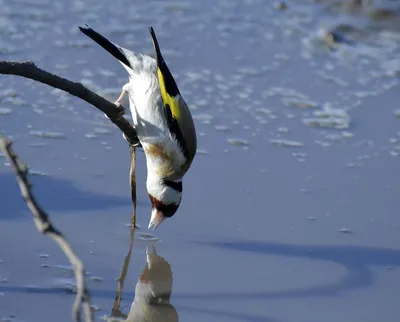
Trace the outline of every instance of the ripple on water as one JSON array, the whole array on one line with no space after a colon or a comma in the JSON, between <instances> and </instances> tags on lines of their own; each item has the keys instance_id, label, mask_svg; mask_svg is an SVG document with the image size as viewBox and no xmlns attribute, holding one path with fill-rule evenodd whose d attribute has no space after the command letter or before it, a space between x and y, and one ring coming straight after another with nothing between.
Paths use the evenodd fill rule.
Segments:
<instances>
[{"instance_id":1,"label":"ripple on water","mask_svg":"<svg viewBox=\"0 0 400 322\"><path fill-rule=\"evenodd\" d=\"M141 232L140 232L136 234L135 233L135 238L142 241L148 241L152 242L159 241L162 239L160 237L153 234Z\"/></svg>"}]
</instances>

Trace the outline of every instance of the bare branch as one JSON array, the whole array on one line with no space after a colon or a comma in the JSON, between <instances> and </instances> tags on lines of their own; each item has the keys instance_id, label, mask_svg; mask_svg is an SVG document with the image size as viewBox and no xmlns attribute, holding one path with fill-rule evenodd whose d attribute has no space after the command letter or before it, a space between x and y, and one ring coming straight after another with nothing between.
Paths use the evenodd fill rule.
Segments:
<instances>
[{"instance_id":1,"label":"bare branch","mask_svg":"<svg viewBox=\"0 0 400 322\"><path fill-rule=\"evenodd\" d=\"M34 80L62 90L72 95L80 98L98 109L107 115L114 124L118 126L128 140L130 144L135 145L139 143L136 132L127 119L122 116L124 109L123 107L117 107L117 106L91 91L78 82L74 82L50 73L39 68L32 61L0 61L0 74L15 75L20 76Z\"/></svg>"},{"instance_id":2,"label":"bare branch","mask_svg":"<svg viewBox=\"0 0 400 322\"><path fill-rule=\"evenodd\" d=\"M83 308L86 322L93 322L93 314L90 296L85 284L84 275L84 268L83 264L73 250L71 246L62 233L55 228L51 222L46 212L39 206L32 193L31 188L31 184L28 179L28 169L19 159L13 150L11 141L0 135L0 148L11 164L14 171L23 197L33 216L34 221L38 230L42 233L52 238L60 247L71 263L73 267L75 275L77 292L72 312L74 321L78 322L81 321L81 305Z\"/></svg>"},{"instance_id":3,"label":"bare branch","mask_svg":"<svg viewBox=\"0 0 400 322\"><path fill-rule=\"evenodd\" d=\"M131 221L131 225L132 229L133 229L137 228L136 223L136 212L137 206L136 185L136 149L134 146L130 145L130 161L131 159L130 173L129 177L130 179L131 193L131 197L133 204L134 210L133 208L133 213Z\"/></svg>"}]
</instances>

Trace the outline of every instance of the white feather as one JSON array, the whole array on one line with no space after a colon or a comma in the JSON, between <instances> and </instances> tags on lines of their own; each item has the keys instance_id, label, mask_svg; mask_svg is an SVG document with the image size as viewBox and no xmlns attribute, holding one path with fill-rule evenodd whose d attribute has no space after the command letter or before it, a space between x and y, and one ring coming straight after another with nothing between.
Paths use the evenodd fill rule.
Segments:
<instances>
[{"instance_id":1,"label":"white feather","mask_svg":"<svg viewBox=\"0 0 400 322\"><path fill-rule=\"evenodd\" d=\"M155 59L149 56L143 55L139 56L132 56L136 58L133 69L131 69L122 64L129 72L129 82L123 86L123 90L127 91L129 96L130 108L134 125L141 143L145 151L152 145L160 146L165 154L169 156L168 163L168 167L178 171L184 165L186 160L177 142L170 134L165 116L164 106L163 106L160 92L158 78L156 73L157 67ZM163 178L163 170L167 167L165 157L146 155L146 159L148 174L150 176ZM155 187L158 180L150 178L150 187ZM157 195L152 195L157 198L162 193L157 191ZM182 178L172 178L178 180Z\"/></svg>"},{"instance_id":2,"label":"white feather","mask_svg":"<svg viewBox=\"0 0 400 322\"><path fill-rule=\"evenodd\" d=\"M182 197L182 193L170 187L163 184L159 177L153 175L149 172L147 177L146 186L148 193L165 204L174 204L179 205Z\"/></svg>"}]
</instances>

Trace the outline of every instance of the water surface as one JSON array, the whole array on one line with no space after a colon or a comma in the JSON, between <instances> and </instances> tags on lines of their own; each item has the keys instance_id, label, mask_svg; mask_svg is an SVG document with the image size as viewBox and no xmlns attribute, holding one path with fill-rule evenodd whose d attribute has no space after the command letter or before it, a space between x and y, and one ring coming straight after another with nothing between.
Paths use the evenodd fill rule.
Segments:
<instances>
[{"instance_id":1,"label":"water surface","mask_svg":"<svg viewBox=\"0 0 400 322\"><path fill-rule=\"evenodd\" d=\"M179 212L154 232L160 240L143 240L150 214L150 204L145 189L145 167L143 153L138 152L138 223L141 227L134 240L119 308L113 313L124 319L142 321L198 321L339 321L397 322L399 314L400 278L399 195L400 147L399 104L400 50L399 5L393 1L373 1L369 7L358 6L356 1L286 1L287 10L280 10L278 4L259 0L235 1L139 1L115 0L111 3L95 1L0 0L0 59L31 60L51 72L78 81L112 101L116 99L127 79L126 71L109 55L79 32L77 26L86 23L124 47L149 54L153 50L147 27L154 26L166 59L193 112L198 134L199 152L184 182L184 196ZM84 262L98 322L112 315L120 275L130 248L129 222L132 210L129 194L129 150L120 132L99 112L84 102L41 84L12 76L1 76L0 81L0 131L13 139L15 150L31 168L35 195L51 215L56 226L64 232ZM0 156L0 317L5 321L70 321L73 281L69 263L53 242L37 233L6 160ZM166 305L149 307L142 302L150 296L145 281L153 281L155 300ZM132 301L140 313L132 311Z\"/></svg>"}]
</instances>

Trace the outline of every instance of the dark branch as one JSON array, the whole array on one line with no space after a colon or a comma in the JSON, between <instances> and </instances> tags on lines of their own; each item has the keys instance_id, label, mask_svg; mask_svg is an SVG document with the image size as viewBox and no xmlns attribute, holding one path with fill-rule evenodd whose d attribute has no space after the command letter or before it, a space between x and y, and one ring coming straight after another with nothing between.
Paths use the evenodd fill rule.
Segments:
<instances>
[{"instance_id":1,"label":"dark branch","mask_svg":"<svg viewBox=\"0 0 400 322\"><path fill-rule=\"evenodd\" d=\"M82 262L74 252L71 246L61 232L54 227L45 211L39 206L32 193L31 188L31 184L28 179L28 169L19 159L12 148L12 143L7 138L0 136L0 150L2 150L5 156L9 161L16 175L19 186L23 197L33 216L34 221L38 230L42 233L52 238L60 247L71 263L73 267L75 275L77 292L75 301L73 307L73 315L74 321L78 322L81 321L81 306L83 307L85 316L85 322L93 322L93 315L90 296L85 284L84 275L84 267Z\"/></svg>"},{"instance_id":2,"label":"dark branch","mask_svg":"<svg viewBox=\"0 0 400 322\"><path fill-rule=\"evenodd\" d=\"M139 144L136 132L127 119L122 116L123 107L117 107L117 106L91 91L80 83L71 81L50 73L39 68L31 61L0 61L0 74L16 75L31 79L65 91L72 95L80 98L98 109L108 116L113 123L123 132L131 145L135 145Z\"/></svg>"},{"instance_id":3,"label":"dark branch","mask_svg":"<svg viewBox=\"0 0 400 322\"><path fill-rule=\"evenodd\" d=\"M130 176L131 197L134 209L133 208L133 213L131 221L131 224L133 229L137 228L136 223L136 215L137 205L136 184L136 149L134 146L130 145L130 158L131 162L130 169L130 173L129 178Z\"/></svg>"}]
</instances>

